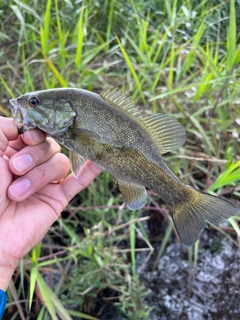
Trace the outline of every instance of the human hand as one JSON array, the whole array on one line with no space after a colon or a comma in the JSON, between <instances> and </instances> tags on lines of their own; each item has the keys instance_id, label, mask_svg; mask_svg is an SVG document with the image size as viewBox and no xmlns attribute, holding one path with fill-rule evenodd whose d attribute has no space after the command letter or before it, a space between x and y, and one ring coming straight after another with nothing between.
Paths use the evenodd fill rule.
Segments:
<instances>
[{"instance_id":1,"label":"human hand","mask_svg":"<svg viewBox=\"0 0 240 320\"><path fill-rule=\"evenodd\" d=\"M17 127L12 119L0 117L0 170L1 174L0 191L0 289L6 290L13 273L18 263L44 236L70 200L75 195L87 186L102 170L89 161L86 162L82 168L79 178L75 179L72 174L65 178L69 170L69 161L67 157L60 152L60 146L51 138L47 138L45 133L37 129L27 131L19 137ZM59 183L51 183L54 181L62 181Z\"/></svg>"}]
</instances>

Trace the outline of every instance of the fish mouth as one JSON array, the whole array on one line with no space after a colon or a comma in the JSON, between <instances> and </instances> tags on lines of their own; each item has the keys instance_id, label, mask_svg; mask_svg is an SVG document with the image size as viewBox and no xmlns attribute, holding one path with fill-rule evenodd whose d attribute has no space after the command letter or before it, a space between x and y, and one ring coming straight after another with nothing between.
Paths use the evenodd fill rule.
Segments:
<instances>
[{"instance_id":1,"label":"fish mouth","mask_svg":"<svg viewBox=\"0 0 240 320\"><path fill-rule=\"evenodd\" d=\"M10 105L12 114L14 120L17 125L18 129L18 133L21 134L23 133L30 128L27 121L27 109L22 107L18 102L17 99L12 99L9 101Z\"/></svg>"}]
</instances>

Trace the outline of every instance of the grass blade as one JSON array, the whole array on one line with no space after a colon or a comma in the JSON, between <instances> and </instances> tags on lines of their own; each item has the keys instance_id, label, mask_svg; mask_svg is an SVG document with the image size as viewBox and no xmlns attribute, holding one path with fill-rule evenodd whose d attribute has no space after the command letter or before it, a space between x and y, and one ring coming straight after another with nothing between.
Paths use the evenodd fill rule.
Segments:
<instances>
[{"instance_id":1,"label":"grass blade","mask_svg":"<svg viewBox=\"0 0 240 320\"><path fill-rule=\"evenodd\" d=\"M215 182L208 188L208 191L214 191L220 188L230 185L234 185L238 182L240 181L240 161L236 162L238 163L231 163L227 169L221 174L219 176Z\"/></svg>"},{"instance_id":2,"label":"grass blade","mask_svg":"<svg viewBox=\"0 0 240 320\"><path fill-rule=\"evenodd\" d=\"M52 302L51 293L52 293L50 289L39 273L37 271L37 284L41 294L43 300L47 309L51 316L51 319L54 320L58 320L57 314L56 314L54 306Z\"/></svg>"},{"instance_id":3,"label":"grass blade","mask_svg":"<svg viewBox=\"0 0 240 320\"><path fill-rule=\"evenodd\" d=\"M4 79L0 76L0 80L7 92L11 98L14 98L15 96L13 92L12 91L9 86Z\"/></svg>"},{"instance_id":4,"label":"grass blade","mask_svg":"<svg viewBox=\"0 0 240 320\"><path fill-rule=\"evenodd\" d=\"M113 18L114 14L114 6L115 0L110 0L109 3L110 8L108 14L108 23L107 27L106 42L109 43L112 35ZM109 44L108 47L107 46L106 50L109 50Z\"/></svg>"},{"instance_id":5,"label":"grass blade","mask_svg":"<svg viewBox=\"0 0 240 320\"><path fill-rule=\"evenodd\" d=\"M205 143L205 147L210 150L214 153L214 149L213 145L210 140L210 138L201 124L199 120L192 116L190 116L191 121L192 121L202 136L203 140Z\"/></svg>"},{"instance_id":6,"label":"grass blade","mask_svg":"<svg viewBox=\"0 0 240 320\"><path fill-rule=\"evenodd\" d=\"M239 225L236 221L234 217L231 217L229 220L231 224L239 238L240 238L240 230Z\"/></svg>"},{"instance_id":7,"label":"grass blade","mask_svg":"<svg viewBox=\"0 0 240 320\"><path fill-rule=\"evenodd\" d=\"M48 0L47 3L44 17L44 21L43 28L41 25L40 30L40 38L41 42L42 50L45 55L48 55L49 51L49 31L51 15L51 0Z\"/></svg>"},{"instance_id":8,"label":"grass blade","mask_svg":"<svg viewBox=\"0 0 240 320\"><path fill-rule=\"evenodd\" d=\"M129 56L128 55L120 41L118 37L116 36L117 41L119 45L121 51L124 57L130 71L136 83L137 87L142 99L143 99L143 102L145 102L145 99L143 95L142 88L140 81L135 71Z\"/></svg>"},{"instance_id":9,"label":"grass blade","mask_svg":"<svg viewBox=\"0 0 240 320\"><path fill-rule=\"evenodd\" d=\"M236 50L236 25L235 6L235 2L234 0L230 0L230 8L229 27L227 39L227 71L230 71L233 65L234 61L235 54Z\"/></svg>"},{"instance_id":10,"label":"grass blade","mask_svg":"<svg viewBox=\"0 0 240 320\"><path fill-rule=\"evenodd\" d=\"M59 39L60 53L60 65L61 69L64 69L65 67L65 50L64 45L65 47L66 37L64 41L64 38L62 30L61 21L59 16L58 1L56 0L54 0L55 4L56 16L57 21L58 35Z\"/></svg>"},{"instance_id":11,"label":"grass blade","mask_svg":"<svg viewBox=\"0 0 240 320\"><path fill-rule=\"evenodd\" d=\"M34 293L37 280L38 272L37 268L36 266L32 268L30 274L30 281L29 298L29 310L31 309L33 298Z\"/></svg>"},{"instance_id":12,"label":"grass blade","mask_svg":"<svg viewBox=\"0 0 240 320\"><path fill-rule=\"evenodd\" d=\"M87 23L88 16L88 12L87 7L82 7L79 18L76 30L77 36L77 48L75 60L75 64L78 71L81 67L82 63L82 55L83 45L84 35Z\"/></svg>"},{"instance_id":13,"label":"grass blade","mask_svg":"<svg viewBox=\"0 0 240 320\"><path fill-rule=\"evenodd\" d=\"M81 319L92 320L99 320L99 318L94 317L90 315L84 314L84 313L72 310L68 310L68 313L73 316L78 317Z\"/></svg>"},{"instance_id":14,"label":"grass blade","mask_svg":"<svg viewBox=\"0 0 240 320\"><path fill-rule=\"evenodd\" d=\"M136 263L135 256L136 240L135 223L131 223L130 226L130 240L131 256L132 272L134 276L136 273ZM134 220L135 218L135 212L133 211L131 215L131 220Z\"/></svg>"},{"instance_id":15,"label":"grass blade","mask_svg":"<svg viewBox=\"0 0 240 320\"><path fill-rule=\"evenodd\" d=\"M51 61L44 53L43 51L42 54L43 55L46 62L49 67L55 76L56 78L62 86L63 87L68 87L68 84L67 83L63 78L57 69Z\"/></svg>"},{"instance_id":16,"label":"grass blade","mask_svg":"<svg viewBox=\"0 0 240 320\"><path fill-rule=\"evenodd\" d=\"M39 21L41 21L41 17L38 15L37 11L32 8L28 5L22 1L16 0L13 1L21 8L21 11L25 11L31 15Z\"/></svg>"},{"instance_id":17,"label":"grass blade","mask_svg":"<svg viewBox=\"0 0 240 320\"><path fill-rule=\"evenodd\" d=\"M51 316L51 319L55 320L59 319L66 320L72 320L71 316L69 314L55 294L46 283L43 279L41 275L37 272L37 283L43 299L44 299L45 304Z\"/></svg>"}]
</instances>

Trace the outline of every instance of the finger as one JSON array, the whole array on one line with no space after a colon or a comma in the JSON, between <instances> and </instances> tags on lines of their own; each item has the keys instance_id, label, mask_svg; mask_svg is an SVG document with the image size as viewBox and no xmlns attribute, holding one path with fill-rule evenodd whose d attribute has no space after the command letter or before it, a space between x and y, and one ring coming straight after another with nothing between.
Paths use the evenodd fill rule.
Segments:
<instances>
[{"instance_id":1,"label":"finger","mask_svg":"<svg viewBox=\"0 0 240 320\"><path fill-rule=\"evenodd\" d=\"M5 210L7 205L9 204L9 200L7 198L6 191L9 185L12 181L12 175L10 171L8 166L8 162L4 157L0 157L1 178L0 185L0 215Z\"/></svg>"},{"instance_id":2,"label":"finger","mask_svg":"<svg viewBox=\"0 0 240 320\"><path fill-rule=\"evenodd\" d=\"M27 145L36 145L42 142L46 139L47 135L46 133L38 129L32 129L34 130L29 130L23 133L21 137L22 137L23 142Z\"/></svg>"},{"instance_id":3,"label":"finger","mask_svg":"<svg viewBox=\"0 0 240 320\"><path fill-rule=\"evenodd\" d=\"M69 169L69 161L67 157L60 153L56 153L51 159L44 163L34 168L28 172L23 176L14 181L8 188L8 197L12 200L18 202L22 201L26 199L51 182L60 180L65 177Z\"/></svg>"},{"instance_id":4,"label":"finger","mask_svg":"<svg viewBox=\"0 0 240 320\"><path fill-rule=\"evenodd\" d=\"M12 156L9 161L9 167L12 172L16 175L21 176L33 168L49 160L54 154L58 153L62 150L59 145L55 140L51 138L47 138L44 142L34 146L27 146Z\"/></svg>"},{"instance_id":5,"label":"finger","mask_svg":"<svg viewBox=\"0 0 240 320\"><path fill-rule=\"evenodd\" d=\"M9 159L15 154L18 152L17 150L11 147L7 147L6 151L4 153L5 156Z\"/></svg>"},{"instance_id":6,"label":"finger","mask_svg":"<svg viewBox=\"0 0 240 320\"><path fill-rule=\"evenodd\" d=\"M5 150L5 155L9 158L10 158L16 153L22 149L27 145L35 145L39 144L45 140L47 136L47 134L42 131L38 129L34 129L28 131L23 134L18 136L17 140L16 140L9 142L9 145L6 151Z\"/></svg>"},{"instance_id":7,"label":"finger","mask_svg":"<svg viewBox=\"0 0 240 320\"><path fill-rule=\"evenodd\" d=\"M67 177L62 183L58 184L51 184L53 183L47 185L38 192L36 196L47 204L53 209L54 215L52 216L47 215L49 219L53 219L51 221L52 224L56 220L62 211L67 205L70 200L78 193L90 184L93 179L103 171L95 165L88 160L82 167L80 175L77 180L72 174Z\"/></svg>"},{"instance_id":8,"label":"finger","mask_svg":"<svg viewBox=\"0 0 240 320\"><path fill-rule=\"evenodd\" d=\"M9 158L10 158L20 150L24 148L26 145L22 140L21 136L19 135L17 139L13 141L10 141L8 146L5 152L3 153Z\"/></svg>"},{"instance_id":9,"label":"finger","mask_svg":"<svg viewBox=\"0 0 240 320\"><path fill-rule=\"evenodd\" d=\"M12 141L9 142L9 147L11 147L11 148L16 150L14 151L18 151L22 149L22 148L26 146L27 145L23 142L22 138L22 135L19 135L16 140Z\"/></svg>"},{"instance_id":10,"label":"finger","mask_svg":"<svg viewBox=\"0 0 240 320\"><path fill-rule=\"evenodd\" d=\"M62 189L63 192L68 202L78 193L88 186L92 180L98 176L102 171L102 170L90 161L87 161L82 167L79 176L77 180L72 174L67 177L63 182L61 185Z\"/></svg>"},{"instance_id":11,"label":"finger","mask_svg":"<svg viewBox=\"0 0 240 320\"><path fill-rule=\"evenodd\" d=\"M16 125L12 118L8 118L0 117L0 156L2 156L6 150L9 144L9 141L16 140L18 137L18 130Z\"/></svg>"}]
</instances>

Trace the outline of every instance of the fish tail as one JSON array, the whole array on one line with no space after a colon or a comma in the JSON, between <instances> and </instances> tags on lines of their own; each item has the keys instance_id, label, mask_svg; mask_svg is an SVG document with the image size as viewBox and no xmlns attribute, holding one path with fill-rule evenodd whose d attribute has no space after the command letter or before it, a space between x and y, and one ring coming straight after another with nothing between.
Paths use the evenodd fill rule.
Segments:
<instances>
[{"instance_id":1,"label":"fish tail","mask_svg":"<svg viewBox=\"0 0 240 320\"><path fill-rule=\"evenodd\" d=\"M193 188L187 186L189 196L185 201L178 204L170 207L174 223L177 231L182 242L188 246L193 245L197 240L202 232L204 227L207 227L207 222L217 225L222 222L222 221L240 213L240 209L230 202L220 197L211 195Z\"/></svg>"}]
</instances>

